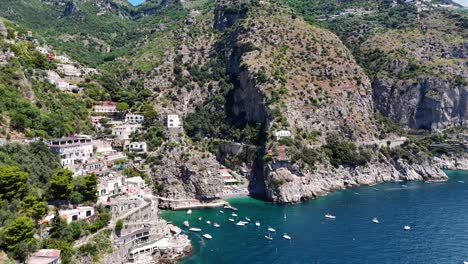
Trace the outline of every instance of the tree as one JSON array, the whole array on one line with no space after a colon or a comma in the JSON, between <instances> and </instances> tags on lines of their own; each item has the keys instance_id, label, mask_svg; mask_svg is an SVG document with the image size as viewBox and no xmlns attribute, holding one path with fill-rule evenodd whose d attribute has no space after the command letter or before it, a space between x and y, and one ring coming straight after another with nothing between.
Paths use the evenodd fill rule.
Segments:
<instances>
[{"instance_id":1,"label":"tree","mask_svg":"<svg viewBox=\"0 0 468 264\"><path fill-rule=\"evenodd\" d=\"M80 186L78 187L78 191L83 195L83 199L84 201L88 201L95 202L97 199L97 186L98 182L97 177L94 173L89 175L83 176L83 179Z\"/></svg>"},{"instance_id":2,"label":"tree","mask_svg":"<svg viewBox=\"0 0 468 264\"><path fill-rule=\"evenodd\" d=\"M49 237L57 239L63 239L64 237L64 232L67 227L67 223L66 220L62 219L60 216L58 208L56 208L55 215L53 219L52 218L51 228L49 232Z\"/></svg>"},{"instance_id":3,"label":"tree","mask_svg":"<svg viewBox=\"0 0 468 264\"><path fill-rule=\"evenodd\" d=\"M31 218L23 215L17 218L8 224L5 228L2 233L2 247L9 252L14 254L15 258L19 259L20 261L24 261L28 254L33 250L36 243L34 236L35 229L34 228L34 224Z\"/></svg>"},{"instance_id":4,"label":"tree","mask_svg":"<svg viewBox=\"0 0 468 264\"><path fill-rule=\"evenodd\" d=\"M21 199L26 193L26 189L28 177L28 173L21 171L18 167L12 166L0 166L0 198L10 201L13 199Z\"/></svg>"},{"instance_id":5,"label":"tree","mask_svg":"<svg viewBox=\"0 0 468 264\"><path fill-rule=\"evenodd\" d=\"M22 211L27 215L34 219L36 222L42 218L47 212L48 210L47 203L42 201L37 197L32 195L28 195L23 198L19 205L21 211Z\"/></svg>"},{"instance_id":6,"label":"tree","mask_svg":"<svg viewBox=\"0 0 468 264\"><path fill-rule=\"evenodd\" d=\"M115 226L115 230L117 231L121 231L123 228L123 221L122 219L118 219Z\"/></svg>"},{"instance_id":7,"label":"tree","mask_svg":"<svg viewBox=\"0 0 468 264\"><path fill-rule=\"evenodd\" d=\"M63 240L53 240L49 245L48 243L48 248L55 248L60 250L61 252L60 257L61 255L61 260L62 264L68 264L72 263L72 259L74 254L75 254L75 250L73 248L73 244L74 243Z\"/></svg>"},{"instance_id":8,"label":"tree","mask_svg":"<svg viewBox=\"0 0 468 264\"><path fill-rule=\"evenodd\" d=\"M49 197L53 200L65 200L69 198L73 190L72 179L73 179L72 172L66 169L58 169L50 178L48 186Z\"/></svg>"},{"instance_id":9,"label":"tree","mask_svg":"<svg viewBox=\"0 0 468 264\"><path fill-rule=\"evenodd\" d=\"M128 111L129 107L130 106L126 103L124 102L120 102L116 104L116 109L119 111L124 112Z\"/></svg>"}]
</instances>

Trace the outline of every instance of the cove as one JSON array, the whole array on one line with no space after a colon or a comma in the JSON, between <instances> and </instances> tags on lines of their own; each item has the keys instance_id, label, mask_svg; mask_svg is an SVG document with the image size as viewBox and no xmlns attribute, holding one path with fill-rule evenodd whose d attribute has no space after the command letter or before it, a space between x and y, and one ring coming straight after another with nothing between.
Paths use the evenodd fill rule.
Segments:
<instances>
[{"instance_id":1,"label":"cove","mask_svg":"<svg viewBox=\"0 0 468 264\"><path fill-rule=\"evenodd\" d=\"M228 200L237 209L238 221L248 216L253 222L245 226L238 226L227 220L233 211L225 209L216 209L194 210L192 215L186 215L186 211L162 211L161 216L179 226L188 233L194 247L194 253L180 263L375 263L462 263L468 259L468 171L445 171L449 177L448 182L438 183L412 182L398 183L385 183L374 186L360 187L337 192L297 205L277 205L247 197ZM191 227L199 227L203 231L198 233L189 231L181 224L185 220L189 221ZM276 234L272 233L273 241L265 239L268 226L276 228ZM216 228L207 224L206 220L219 223L222 227ZM336 220L330 220L323 217L327 212L336 216ZM207 240L201 236L206 233L212 234L213 240ZM287 241L282 238L283 233L289 234L293 240ZM378 217L380 223L375 225L372 221L372 217ZM253 225L257 219L261 222L261 228ZM410 232L402 229L406 224L411 226ZM197 221L200 216L203 220Z\"/></svg>"}]
</instances>

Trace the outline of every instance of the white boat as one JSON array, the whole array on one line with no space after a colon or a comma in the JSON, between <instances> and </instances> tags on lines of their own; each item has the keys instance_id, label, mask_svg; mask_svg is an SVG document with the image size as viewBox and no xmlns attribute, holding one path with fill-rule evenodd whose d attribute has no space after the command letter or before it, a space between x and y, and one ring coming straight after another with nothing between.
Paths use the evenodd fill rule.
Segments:
<instances>
[{"instance_id":1,"label":"white boat","mask_svg":"<svg viewBox=\"0 0 468 264\"><path fill-rule=\"evenodd\" d=\"M230 214L235 217L239 216L235 213Z\"/></svg>"},{"instance_id":2,"label":"white boat","mask_svg":"<svg viewBox=\"0 0 468 264\"><path fill-rule=\"evenodd\" d=\"M258 227L261 225L259 221L256 221L255 225Z\"/></svg>"},{"instance_id":3,"label":"white boat","mask_svg":"<svg viewBox=\"0 0 468 264\"><path fill-rule=\"evenodd\" d=\"M272 232L276 232L276 230L274 228L268 227L268 231Z\"/></svg>"},{"instance_id":4,"label":"white boat","mask_svg":"<svg viewBox=\"0 0 468 264\"><path fill-rule=\"evenodd\" d=\"M268 240L273 240L273 238L269 235L265 235L264 237Z\"/></svg>"},{"instance_id":5,"label":"white boat","mask_svg":"<svg viewBox=\"0 0 468 264\"><path fill-rule=\"evenodd\" d=\"M464 181L460 180L457 182L462 183L466 183ZM468 263L467 262L467 264L468 264Z\"/></svg>"},{"instance_id":6,"label":"white boat","mask_svg":"<svg viewBox=\"0 0 468 264\"><path fill-rule=\"evenodd\" d=\"M209 221L206 221L207 224L211 224L211 221L207 220Z\"/></svg>"},{"instance_id":7,"label":"white boat","mask_svg":"<svg viewBox=\"0 0 468 264\"><path fill-rule=\"evenodd\" d=\"M236 225L241 226L245 226L246 225L245 222L241 221L240 221L236 223Z\"/></svg>"},{"instance_id":8,"label":"white boat","mask_svg":"<svg viewBox=\"0 0 468 264\"><path fill-rule=\"evenodd\" d=\"M223 214L225 212L221 210L219 212Z\"/></svg>"},{"instance_id":9,"label":"white boat","mask_svg":"<svg viewBox=\"0 0 468 264\"><path fill-rule=\"evenodd\" d=\"M248 217L245 217L246 221L250 222L252 220Z\"/></svg>"},{"instance_id":10,"label":"white boat","mask_svg":"<svg viewBox=\"0 0 468 264\"><path fill-rule=\"evenodd\" d=\"M208 234L203 234L203 237L207 239L212 239L212 236Z\"/></svg>"},{"instance_id":11,"label":"white boat","mask_svg":"<svg viewBox=\"0 0 468 264\"><path fill-rule=\"evenodd\" d=\"M410 226L406 225L405 227L404 225L404 230L407 231L408 231L412 228Z\"/></svg>"},{"instance_id":12,"label":"white boat","mask_svg":"<svg viewBox=\"0 0 468 264\"><path fill-rule=\"evenodd\" d=\"M284 233L283 236L283 238L287 240L291 240L291 238L288 234Z\"/></svg>"},{"instance_id":13,"label":"white boat","mask_svg":"<svg viewBox=\"0 0 468 264\"><path fill-rule=\"evenodd\" d=\"M191 228L188 230L195 232L199 232L202 230L199 228Z\"/></svg>"},{"instance_id":14,"label":"white boat","mask_svg":"<svg viewBox=\"0 0 468 264\"><path fill-rule=\"evenodd\" d=\"M231 218L228 218L229 221L234 222L235 220Z\"/></svg>"},{"instance_id":15,"label":"white boat","mask_svg":"<svg viewBox=\"0 0 468 264\"><path fill-rule=\"evenodd\" d=\"M325 213L325 218L332 219L336 219L336 216L335 216L331 214L327 213L326 215Z\"/></svg>"},{"instance_id":16,"label":"white boat","mask_svg":"<svg viewBox=\"0 0 468 264\"><path fill-rule=\"evenodd\" d=\"M192 214L192 210L190 209L185 213L188 215Z\"/></svg>"},{"instance_id":17,"label":"white boat","mask_svg":"<svg viewBox=\"0 0 468 264\"><path fill-rule=\"evenodd\" d=\"M379 222L379 220L375 217L372 219L373 223L378 224Z\"/></svg>"},{"instance_id":18,"label":"white boat","mask_svg":"<svg viewBox=\"0 0 468 264\"><path fill-rule=\"evenodd\" d=\"M200 221L203 219L200 217L197 219Z\"/></svg>"},{"instance_id":19,"label":"white boat","mask_svg":"<svg viewBox=\"0 0 468 264\"><path fill-rule=\"evenodd\" d=\"M188 221L184 221L183 224L184 226L189 227L189 222Z\"/></svg>"},{"instance_id":20,"label":"white boat","mask_svg":"<svg viewBox=\"0 0 468 264\"><path fill-rule=\"evenodd\" d=\"M220 226L218 223L214 223L213 226L217 228L221 227Z\"/></svg>"}]
</instances>

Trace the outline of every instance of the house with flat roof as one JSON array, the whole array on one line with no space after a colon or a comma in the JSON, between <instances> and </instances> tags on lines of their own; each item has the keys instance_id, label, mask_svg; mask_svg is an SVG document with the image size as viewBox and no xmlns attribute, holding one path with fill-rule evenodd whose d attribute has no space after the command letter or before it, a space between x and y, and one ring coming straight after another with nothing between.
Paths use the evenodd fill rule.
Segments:
<instances>
[{"instance_id":1,"label":"house with flat roof","mask_svg":"<svg viewBox=\"0 0 468 264\"><path fill-rule=\"evenodd\" d=\"M98 196L114 195L122 192L122 177L118 175L112 173L108 175L110 176L101 177L97 180L99 181L98 186Z\"/></svg>"},{"instance_id":2,"label":"house with flat roof","mask_svg":"<svg viewBox=\"0 0 468 264\"><path fill-rule=\"evenodd\" d=\"M125 179L125 184L130 187L139 188L141 189L145 187L145 181L139 176L135 177L133 177Z\"/></svg>"},{"instance_id":3,"label":"house with flat roof","mask_svg":"<svg viewBox=\"0 0 468 264\"><path fill-rule=\"evenodd\" d=\"M59 215L65 219L69 224L73 221L83 220L88 218L94 215L94 208L89 206L83 206L81 207L77 207L76 209L66 210L61 210L59 211Z\"/></svg>"},{"instance_id":4,"label":"house with flat roof","mask_svg":"<svg viewBox=\"0 0 468 264\"><path fill-rule=\"evenodd\" d=\"M125 117L125 122L130 123L142 123L144 121L144 117L143 115L128 113Z\"/></svg>"},{"instance_id":5,"label":"house with flat roof","mask_svg":"<svg viewBox=\"0 0 468 264\"><path fill-rule=\"evenodd\" d=\"M284 130L273 131L273 136L275 140L280 140L281 138L292 137L292 135L290 131Z\"/></svg>"},{"instance_id":6,"label":"house with flat roof","mask_svg":"<svg viewBox=\"0 0 468 264\"><path fill-rule=\"evenodd\" d=\"M112 135L114 135L116 139L121 140L126 140L130 139L130 135L135 132L139 131L142 127L143 126L139 123L134 123L136 124L126 124L118 125L112 128Z\"/></svg>"},{"instance_id":7,"label":"house with flat roof","mask_svg":"<svg viewBox=\"0 0 468 264\"><path fill-rule=\"evenodd\" d=\"M62 138L53 139L47 142L47 144L52 153L59 157L61 162L62 166L71 165L84 162L93 156L93 148L92 139L88 137L66 137Z\"/></svg>"},{"instance_id":8,"label":"house with flat roof","mask_svg":"<svg viewBox=\"0 0 468 264\"><path fill-rule=\"evenodd\" d=\"M115 102L107 101L101 101L99 102L93 106L93 111L96 113L108 113L110 114L120 112L118 111L117 110L116 104Z\"/></svg>"},{"instance_id":9,"label":"house with flat roof","mask_svg":"<svg viewBox=\"0 0 468 264\"><path fill-rule=\"evenodd\" d=\"M59 71L64 72L62 73L66 76L75 77L80 77L81 75L81 70L73 65L74 64L58 64L58 67Z\"/></svg>"},{"instance_id":10,"label":"house with flat roof","mask_svg":"<svg viewBox=\"0 0 468 264\"><path fill-rule=\"evenodd\" d=\"M60 264L61 262L60 257L61 251L57 249L41 249L36 252L34 252L30 258L25 262L28 264Z\"/></svg>"},{"instance_id":11,"label":"house with flat roof","mask_svg":"<svg viewBox=\"0 0 468 264\"><path fill-rule=\"evenodd\" d=\"M182 126L182 124L179 118L179 115L175 114L171 114L167 115L167 127L170 128L181 128Z\"/></svg>"},{"instance_id":12,"label":"house with flat roof","mask_svg":"<svg viewBox=\"0 0 468 264\"><path fill-rule=\"evenodd\" d=\"M134 153L146 153L147 151L147 144L144 142L131 142L129 145L128 150L129 148L129 152Z\"/></svg>"}]
</instances>

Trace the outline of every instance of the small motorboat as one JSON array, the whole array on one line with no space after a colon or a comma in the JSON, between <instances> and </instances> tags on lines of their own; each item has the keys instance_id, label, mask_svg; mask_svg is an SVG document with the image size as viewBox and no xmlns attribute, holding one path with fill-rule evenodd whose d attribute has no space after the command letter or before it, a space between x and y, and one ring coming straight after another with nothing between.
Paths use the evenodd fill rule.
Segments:
<instances>
[{"instance_id":1,"label":"small motorboat","mask_svg":"<svg viewBox=\"0 0 468 264\"><path fill-rule=\"evenodd\" d=\"M220 226L218 223L214 223L213 226L217 228L221 227Z\"/></svg>"},{"instance_id":2,"label":"small motorboat","mask_svg":"<svg viewBox=\"0 0 468 264\"><path fill-rule=\"evenodd\" d=\"M407 188L407 185L401 185L401 187L406 188Z\"/></svg>"},{"instance_id":3,"label":"small motorboat","mask_svg":"<svg viewBox=\"0 0 468 264\"><path fill-rule=\"evenodd\" d=\"M411 227L407 225L405 227L404 225L404 230L407 231L411 230Z\"/></svg>"},{"instance_id":4,"label":"small motorboat","mask_svg":"<svg viewBox=\"0 0 468 264\"><path fill-rule=\"evenodd\" d=\"M239 216L235 213L230 214L235 217Z\"/></svg>"},{"instance_id":5,"label":"small motorboat","mask_svg":"<svg viewBox=\"0 0 468 264\"><path fill-rule=\"evenodd\" d=\"M192 214L192 210L190 209L185 213L188 215Z\"/></svg>"},{"instance_id":6,"label":"small motorboat","mask_svg":"<svg viewBox=\"0 0 468 264\"><path fill-rule=\"evenodd\" d=\"M291 240L291 238L288 234L284 233L283 236L283 238L287 240Z\"/></svg>"},{"instance_id":7,"label":"small motorboat","mask_svg":"<svg viewBox=\"0 0 468 264\"><path fill-rule=\"evenodd\" d=\"M264 237L268 240L273 240L273 238L269 235L265 235Z\"/></svg>"},{"instance_id":8,"label":"small motorboat","mask_svg":"<svg viewBox=\"0 0 468 264\"><path fill-rule=\"evenodd\" d=\"M276 232L276 230L274 228L268 227L268 231L272 232Z\"/></svg>"},{"instance_id":9,"label":"small motorboat","mask_svg":"<svg viewBox=\"0 0 468 264\"><path fill-rule=\"evenodd\" d=\"M249 222L252 220L248 217L245 217L245 220Z\"/></svg>"},{"instance_id":10,"label":"small motorboat","mask_svg":"<svg viewBox=\"0 0 468 264\"><path fill-rule=\"evenodd\" d=\"M212 240L212 236L208 234L203 234L203 237L210 240L211 238Z\"/></svg>"},{"instance_id":11,"label":"small motorboat","mask_svg":"<svg viewBox=\"0 0 468 264\"><path fill-rule=\"evenodd\" d=\"M200 221L203 219L200 217L197 219Z\"/></svg>"},{"instance_id":12,"label":"small motorboat","mask_svg":"<svg viewBox=\"0 0 468 264\"><path fill-rule=\"evenodd\" d=\"M211 224L211 221L207 220L209 221L206 221L207 224Z\"/></svg>"},{"instance_id":13,"label":"small motorboat","mask_svg":"<svg viewBox=\"0 0 468 264\"><path fill-rule=\"evenodd\" d=\"M184 221L183 224L185 227L189 227L189 222L188 221Z\"/></svg>"},{"instance_id":14,"label":"small motorboat","mask_svg":"<svg viewBox=\"0 0 468 264\"><path fill-rule=\"evenodd\" d=\"M378 218L374 217L372 220L373 223L378 224L379 222Z\"/></svg>"},{"instance_id":15,"label":"small motorboat","mask_svg":"<svg viewBox=\"0 0 468 264\"><path fill-rule=\"evenodd\" d=\"M223 214L224 214L224 211L220 210L219 212Z\"/></svg>"},{"instance_id":16,"label":"small motorboat","mask_svg":"<svg viewBox=\"0 0 468 264\"><path fill-rule=\"evenodd\" d=\"M335 216L331 214L327 213L326 215L325 213L325 218L332 219L336 219L336 216Z\"/></svg>"},{"instance_id":17,"label":"small motorboat","mask_svg":"<svg viewBox=\"0 0 468 264\"><path fill-rule=\"evenodd\" d=\"M235 220L231 218L229 218L227 219L231 222L234 222Z\"/></svg>"},{"instance_id":18,"label":"small motorboat","mask_svg":"<svg viewBox=\"0 0 468 264\"><path fill-rule=\"evenodd\" d=\"M259 221L256 221L255 224L258 228L260 225L261 225Z\"/></svg>"},{"instance_id":19,"label":"small motorboat","mask_svg":"<svg viewBox=\"0 0 468 264\"><path fill-rule=\"evenodd\" d=\"M199 228L191 228L188 230L195 232L199 232L202 230Z\"/></svg>"},{"instance_id":20,"label":"small motorboat","mask_svg":"<svg viewBox=\"0 0 468 264\"><path fill-rule=\"evenodd\" d=\"M247 224L245 222L241 221L240 221L236 223L236 225L240 226L244 226Z\"/></svg>"},{"instance_id":21,"label":"small motorboat","mask_svg":"<svg viewBox=\"0 0 468 264\"><path fill-rule=\"evenodd\" d=\"M460 183L466 183L462 180L457 181ZM468 263L467 262L467 264L468 264Z\"/></svg>"}]
</instances>

